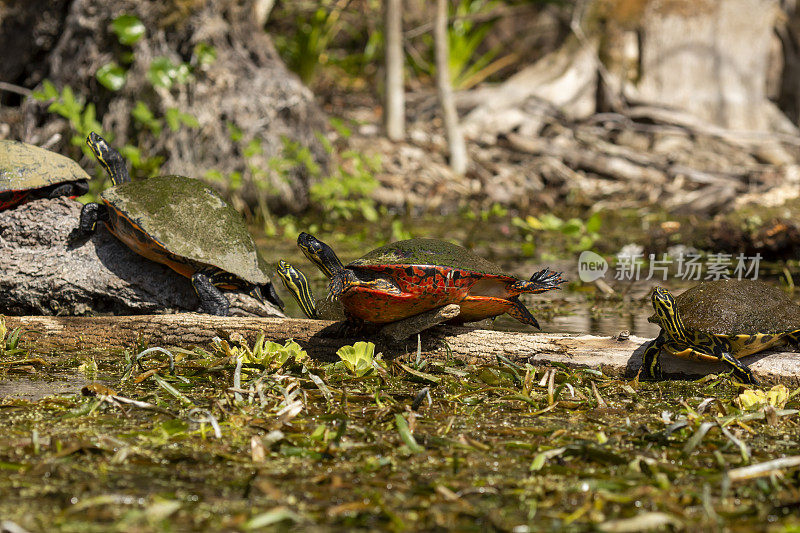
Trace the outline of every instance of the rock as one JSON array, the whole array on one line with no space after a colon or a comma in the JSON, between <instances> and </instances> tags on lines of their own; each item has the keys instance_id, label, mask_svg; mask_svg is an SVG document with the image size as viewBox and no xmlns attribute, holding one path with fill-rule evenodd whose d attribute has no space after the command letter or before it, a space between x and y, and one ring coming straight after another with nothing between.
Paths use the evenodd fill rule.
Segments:
<instances>
[{"instance_id":1,"label":"rock","mask_svg":"<svg viewBox=\"0 0 800 533\"><path fill-rule=\"evenodd\" d=\"M130 314L193 311L198 308L199 302L189 280L163 265L139 256L119 241L100 223L95 234L84 242L74 242L70 237L78 221L82 205L72 199L38 200L0 213L0 314L78 315L103 313ZM282 312L269 304L264 305L248 295L223 291L231 302L231 315L284 317Z\"/></svg>"}]
</instances>

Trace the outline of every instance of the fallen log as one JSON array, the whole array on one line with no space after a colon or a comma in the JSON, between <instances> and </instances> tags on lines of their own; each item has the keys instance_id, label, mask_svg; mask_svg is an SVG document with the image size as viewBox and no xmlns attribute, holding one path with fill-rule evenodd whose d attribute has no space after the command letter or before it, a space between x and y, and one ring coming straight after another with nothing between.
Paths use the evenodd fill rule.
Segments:
<instances>
[{"instance_id":1,"label":"fallen log","mask_svg":"<svg viewBox=\"0 0 800 533\"><path fill-rule=\"evenodd\" d=\"M233 317L220 317L198 314L85 317L5 317L6 327L13 328L20 327L27 331L23 336L23 347L41 354L53 353L98 351L107 353L124 349L131 349L138 343L152 346L209 347L215 337L233 341L240 339L251 344L259 334L277 342L295 339L312 357L322 360L335 360L337 348L358 340L326 337L325 332L334 322L300 319ZM518 363L528 362L537 366L559 363L569 367L597 369L610 376L633 378L639 370L644 346L650 339L632 336L619 340L615 337L554 333L530 333L494 331L465 327L440 326L421 333L423 355L428 358L445 360L455 358L471 363L492 363L500 355ZM762 383L783 383L788 386L800 386L800 356L795 352L771 351L753 355L742 359ZM710 373L726 372L722 365L687 361L666 355L662 359L663 374L670 377L693 378ZM375 337L376 349L388 357L396 357L416 353L418 340L414 337L400 342Z\"/></svg>"}]
</instances>

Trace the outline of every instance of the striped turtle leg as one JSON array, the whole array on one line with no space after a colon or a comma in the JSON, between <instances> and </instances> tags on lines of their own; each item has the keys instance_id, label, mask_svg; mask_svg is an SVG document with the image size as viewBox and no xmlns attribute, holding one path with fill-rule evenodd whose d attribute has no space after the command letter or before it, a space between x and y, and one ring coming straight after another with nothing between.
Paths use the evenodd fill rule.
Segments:
<instances>
[{"instance_id":1,"label":"striped turtle leg","mask_svg":"<svg viewBox=\"0 0 800 533\"><path fill-rule=\"evenodd\" d=\"M217 273L222 271L215 271L210 269L206 269L197 272L191 276L191 282L200 300L200 311L210 314L221 316L229 316L229 303L227 299L220 290L214 283L214 278Z\"/></svg>"},{"instance_id":2,"label":"striped turtle leg","mask_svg":"<svg viewBox=\"0 0 800 533\"><path fill-rule=\"evenodd\" d=\"M703 342L703 346L708 345L708 349L700 350L695 346L691 346L697 351L701 351L709 353L718 359L732 370L732 374L735 379L746 384L757 384L758 382L748 367L730 353L731 347L727 341L717 337L709 337L708 342Z\"/></svg>"},{"instance_id":3,"label":"striped turtle leg","mask_svg":"<svg viewBox=\"0 0 800 533\"><path fill-rule=\"evenodd\" d=\"M759 384L749 368L727 351L723 351L720 355L715 354L721 361L732 369L732 373L735 379L746 384Z\"/></svg>"},{"instance_id":4,"label":"striped turtle leg","mask_svg":"<svg viewBox=\"0 0 800 533\"><path fill-rule=\"evenodd\" d=\"M519 321L525 324L531 325L538 329L541 329L537 320L523 303L516 296L509 299L511 303L511 307L507 310L507 314Z\"/></svg>"},{"instance_id":5,"label":"striped turtle leg","mask_svg":"<svg viewBox=\"0 0 800 533\"><path fill-rule=\"evenodd\" d=\"M791 345L797 348L800 348L800 329L795 331L791 332L786 335L787 344Z\"/></svg>"},{"instance_id":6,"label":"striped turtle leg","mask_svg":"<svg viewBox=\"0 0 800 533\"><path fill-rule=\"evenodd\" d=\"M663 379L659 358L662 348L666 341L665 333L662 331L657 338L650 342L646 347L643 353L642 360L642 369L645 379L659 381Z\"/></svg>"}]
</instances>

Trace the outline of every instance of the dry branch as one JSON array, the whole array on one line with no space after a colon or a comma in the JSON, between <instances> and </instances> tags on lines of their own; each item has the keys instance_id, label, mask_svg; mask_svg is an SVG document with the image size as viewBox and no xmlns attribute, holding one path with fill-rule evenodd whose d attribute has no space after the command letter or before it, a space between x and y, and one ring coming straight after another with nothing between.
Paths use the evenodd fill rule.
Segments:
<instances>
[{"instance_id":1,"label":"dry branch","mask_svg":"<svg viewBox=\"0 0 800 533\"><path fill-rule=\"evenodd\" d=\"M385 52L386 76L386 110L385 123L387 136L393 140L402 140L405 136L405 101L403 75L404 57L403 53L402 20L403 7L401 0L387 0L384 4L384 22L386 39Z\"/></svg>"},{"instance_id":2,"label":"dry branch","mask_svg":"<svg viewBox=\"0 0 800 533\"><path fill-rule=\"evenodd\" d=\"M455 104L449 70L449 49L447 33L447 5L446 0L437 0L434 24L434 36L436 63L436 71L437 89L442 108L443 115L450 154L450 165L455 174L462 175L466 172L468 164L468 158L464 136L461 130Z\"/></svg>"},{"instance_id":3,"label":"dry branch","mask_svg":"<svg viewBox=\"0 0 800 533\"><path fill-rule=\"evenodd\" d=\"M100 317L6 317L6 325L10 328L21 327L29 331L23 337L23 346L40 352L105 351L130 348L137 342L162 346L210 346L214 337L232 340L242 339L251 344L259 334L277 342L294 339L316 359L331 360L338 348L357 340L325 337L325 330L332 322L300 319L221 317L197 314ZM426 357L444 359L451 357L471 362L496 362L496 356L503 356L519 363L529 362L535 365L559 363L572 367L600 369L607 375L633 378L641 365L641 354L648 339L633 336L624 340L608 337L554 333L529 333L493 331L459 327L437 327L422 334L422 348ZM800 384L800 358L796 352L773 352L754 355L743 359L759 380L769 383L783 383L793 386ZM694 377L712 372L725 372L723 365L686 361L664 355L662 362L663 370L667 376ZM391 357L415 353L417 346L416 337L400 343L374 339L378 350Z\"/></svg>"}]
</instances>

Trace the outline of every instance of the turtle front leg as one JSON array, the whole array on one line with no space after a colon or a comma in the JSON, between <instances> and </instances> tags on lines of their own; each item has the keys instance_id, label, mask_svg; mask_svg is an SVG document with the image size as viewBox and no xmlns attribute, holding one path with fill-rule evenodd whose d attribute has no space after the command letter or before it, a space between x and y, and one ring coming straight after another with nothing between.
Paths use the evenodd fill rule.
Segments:
<instances>
[{"instance_id":1,"label":"turtle front leg","mask_svg":"<svg viewBox=\"0 0 800 533\"><path fill-rule=\"evenodd\" d=\"M222 292L214 285L214 278L219 272L205 270L201 270L192 275L191 280L193 286L200 300L200 310L206 313L221 316L229 316L229 302Z\"/></svg>"},{"instance_id":2,"label":"turtle front leg","mask_svg":"<svg viewBox=\"0 0 800 533\"><path fill-rule=\"evenodd\" d=\"M796 348L800 348L800 330L796 330L786 335L787 344Z\"/></svg>"},{"instance_id":3,"label":"turtle front leg","mask_svg":"<svg viewBox=\"0 0 800 533\"><path fill-rule=\"evenodd\" d=\"M754 385L758 383L751 370L738 359L730 353L731 347L729 343L719 338L714 337L709 340L710 344L702 350L698 350L698 347L693 347L696 351L701 351L705 353L709 353L718 359L722 363L729 367L732 371L733 377L738 381L742 383Z\"/></svg>"},{"instance_id":4,"label":"turtle front leg","mask_svg":"<svg viewBox=\"0 0 800 533\"><path fill-rule=\"evenodd\" d=\"M78 238L92 235L96 230L96 226L99 221L109 221L109 216L108 209L105 205L97 203L89 203L84 205L81 211L79 225L76 230Z\"/></svg>"},{"instance_id":5,"label":"turtle front leg","mask_svg":"<svg viewBox=\"0 0 800 533\"><path fill-rule=\"evenodd\" d=\"M650 380L659 381L663 379L663 375L661 369L659 357L666 340L663 330L657 338L647 344L642 357L642 371L646 380Z\"/></svg>"},{"instance_id":6,"label":"turtle front leg","mask_svg":"<svg viewBox=\"0 0 800 533\"><path fill-rule=\"evenodd\" d=\"M743 383L754 385L758 384L758 380L754 376L751 370L738 359L736 358L730 353L726 351L719 356L721 362L732 368L734 378Z\"/></svg>"}]
</instances>

